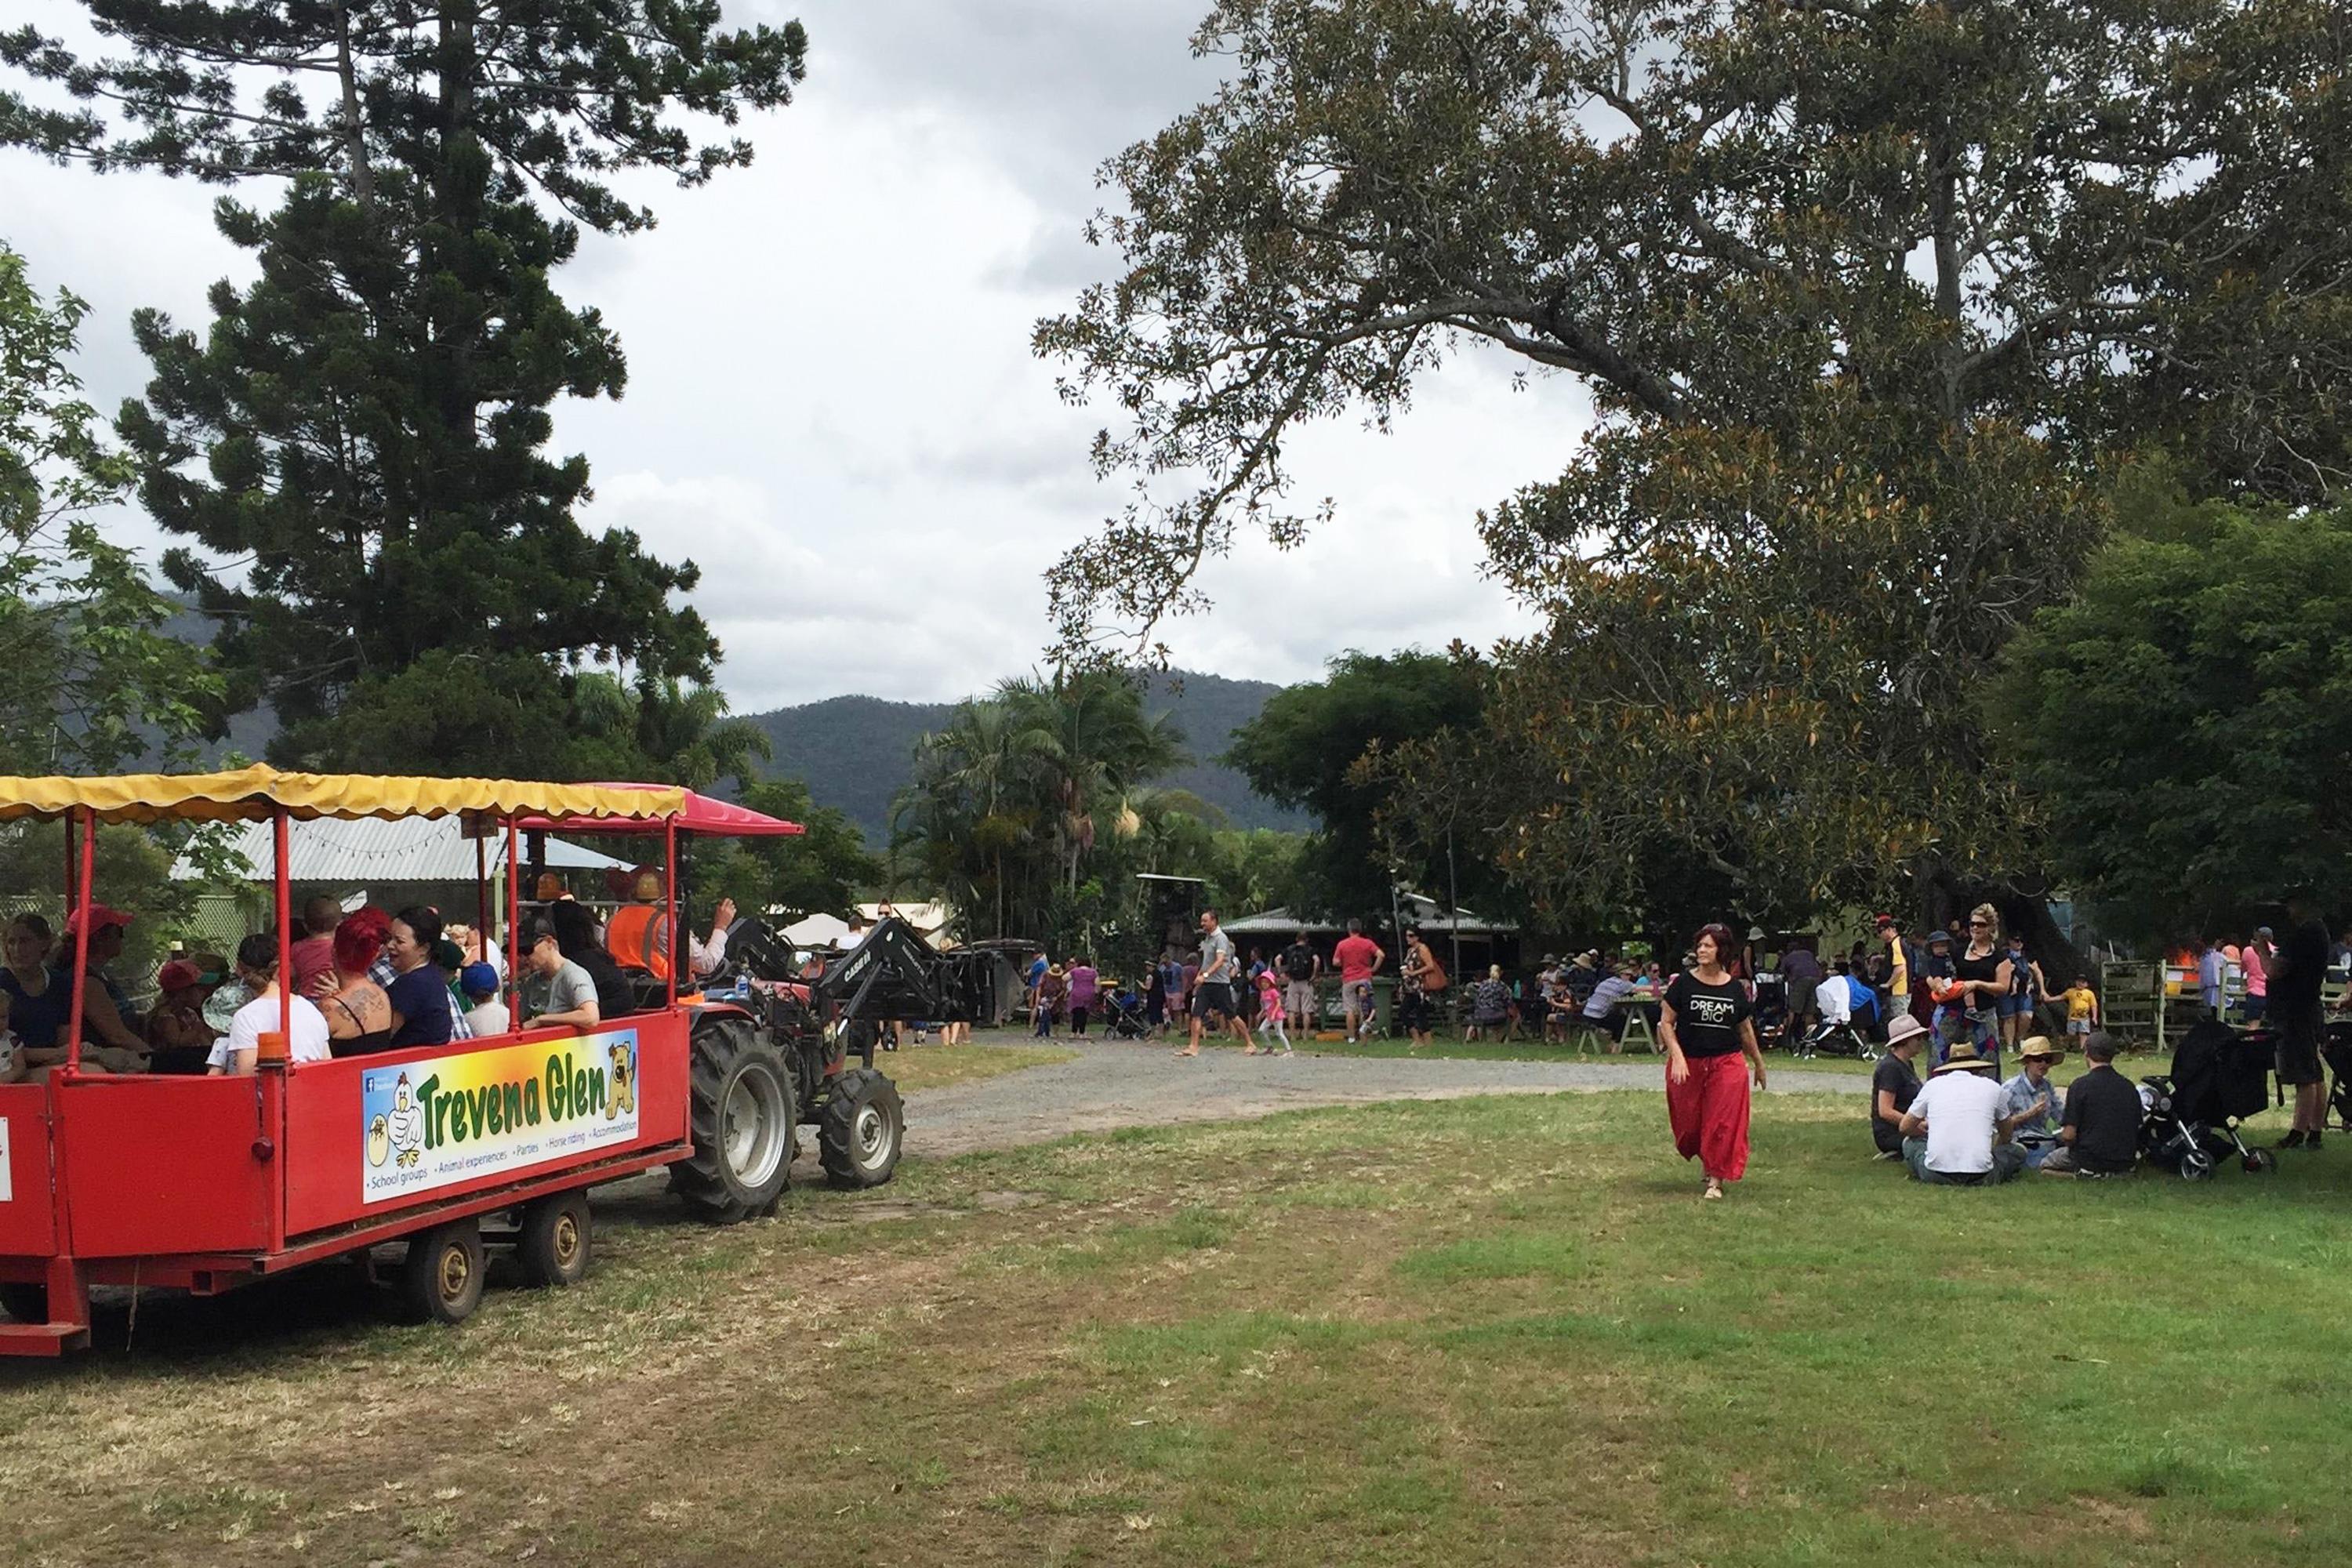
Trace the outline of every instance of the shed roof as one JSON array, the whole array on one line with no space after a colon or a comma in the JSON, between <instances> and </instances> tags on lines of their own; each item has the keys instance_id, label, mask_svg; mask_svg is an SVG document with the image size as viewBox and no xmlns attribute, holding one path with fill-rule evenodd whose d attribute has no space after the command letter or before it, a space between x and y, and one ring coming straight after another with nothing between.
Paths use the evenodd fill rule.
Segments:
<instances>
[{"instance_id":1,"label":"shed roof","mask_svg":"<svg viewBox=\"0 0 2352 1568\"><path fill-rule=\"evenodd\" d=\"M363 886L373 883L463 883L474 880L478 866L476 841L466 837L462 821L456 817L409 817L299 820L289 824L291 882ZM252 868L247 879L274 881L275 862L271 824L257 822L240 825L229 841ZM625 869L631 864L551 836L545 841L545 864L551 869ZM198 874L184 857L172 868L174 879L194 879ZM487 854L493 868L504 861L504 842L491 841Z\"/></svg>"}]
</instances>

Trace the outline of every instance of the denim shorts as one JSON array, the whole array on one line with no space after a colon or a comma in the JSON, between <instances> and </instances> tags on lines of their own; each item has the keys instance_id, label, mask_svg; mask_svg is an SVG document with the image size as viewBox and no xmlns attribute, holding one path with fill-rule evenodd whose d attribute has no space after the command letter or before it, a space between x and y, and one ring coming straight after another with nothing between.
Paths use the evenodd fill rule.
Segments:
<instances>
[{"instance_id":1,"label":"denim shorts","mask_svg":"<svg viewBox=\"0 0 2352 1568\"><path fill-rule=\"evenodd\" d=\"M2005 995L1997 999L1997 1016L2004 1018L2021 1016L2030 1016L2033 1005L2029 998L2020 995Z\"/></svg>"}]
</instances>

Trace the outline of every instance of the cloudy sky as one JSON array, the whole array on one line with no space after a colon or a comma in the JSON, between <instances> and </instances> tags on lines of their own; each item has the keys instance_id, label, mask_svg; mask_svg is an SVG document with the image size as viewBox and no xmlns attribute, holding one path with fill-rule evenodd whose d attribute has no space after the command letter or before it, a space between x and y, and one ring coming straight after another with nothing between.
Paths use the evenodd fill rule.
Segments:
<instances>
[{"instance_id":1,"label":"cloudy sky","mask_svg":"<svg viewBox=\"0 0 2352 1568\"><path fill-rule=\"evenodd\" d=\"M632 239L590 239L557 284L570 300L597 305L621 335L631 366L625 400L559 406L557 443L591 457L597 492L587 523L633 527L660 552L702 563L698 605L727 647L721 681L739 712L854 691L900 699L950 699L1034 665L1047 635L1041 571L1121 500L1086 466L1087 442L1106 414L1063 409L1053 394L1054 367L1029 356L1029 328L1113 265L1080 239L1080 223L1106 199L1092 182L1100 161L1206 95L1217 71L1186 47L1202 0L732 0L730 20L802 18L813 37L809 78L792 109L749 122L758 161L698 192L652 191L661 226ZM1215 610L1173 625L1168 640L1184 667L1276 681L1312 677L1339 649L1489 641L1527 623L1478 568L1475 509L1560 468L1588 414L1580 391L1556 379L1515 393L1506 365L1469 359L1450 365L1391 435L1342 424L1315 430L1297 448L1301 496L1335 499L1337 524L1293 552L1248 543L1203 576ZM241 258L210 231L210 191L155 178L93 178L0 154L0 226L46 288L66 282L93 303L81 370L107 408L143 379L126 324L133 307L152 304L199 323L211 280L245 275Z\"/></svg>"}]
</instances>

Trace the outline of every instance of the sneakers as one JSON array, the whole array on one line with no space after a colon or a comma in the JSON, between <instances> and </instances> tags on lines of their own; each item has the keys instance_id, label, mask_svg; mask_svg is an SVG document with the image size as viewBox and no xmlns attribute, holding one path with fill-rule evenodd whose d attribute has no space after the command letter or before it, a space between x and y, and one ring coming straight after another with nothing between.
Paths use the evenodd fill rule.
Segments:
<instances>
[{"instance_id":1,"label":"sneakers","mask_svg":"<svg viewBox=\"0 0 2352 1568\"><path fill-rule=\"evenodd\" d=\"M1895 1162L1902 1160L1902 1156L1899 1151L1878 1151L1874 1153L1873 1160L1878 1162Z\"/></svg>"}]
</instances>

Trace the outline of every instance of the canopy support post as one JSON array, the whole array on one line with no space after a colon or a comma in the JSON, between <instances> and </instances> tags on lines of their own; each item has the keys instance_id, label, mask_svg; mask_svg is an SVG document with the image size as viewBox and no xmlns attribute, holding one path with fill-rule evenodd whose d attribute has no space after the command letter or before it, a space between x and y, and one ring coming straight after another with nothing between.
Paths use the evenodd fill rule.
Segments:
<instances>
[{"instance_id":1,"label":"canopy support post","mask_svg":"<svg viewBox=\"0 0 2352 1568\"><path fill-rule=\"evenodd\" d=\"M289 814L283 807L274 809L271 816L274 867L274 900L279 1000L279 1031L289 1054L291 1047L291 992L294 979L291 967L291 914Z\"/></svg>"},{"instance_id":2,"label":"canopy support post","mask_svg":"<svg viewBox=\"0 0 2352 1568\"><path fill-rule=\"evenodd\" d=\"M82 829L78 868L72 945L73 960L66 1074L68 1078L79 1073L84 1031L84 1016L88 983L89 951L91 935L94 866L95 815L89 806L79 808Z\"/></svg>"},{"instance_id":3,"label":"canopy support post","mask_svg":"<svg viewBox=\"0 0 2352 1568\"><path fill-rule=\"evenodd\" d=\"M520 967L520 857L519 836L512 816L507 819L507 946L509 956L508 982L514 988L517 1000L515 1005L519 1009ZM513 1021L517 1027L521 1026L519 1011Z\"/></svg>"},{"instance_id":4,"label":"canopy support post","mask_svg":"<svg viewBox=\"0 0 2352 1568\"><path fill-rule=\"evenodd\" d=\"M665 863L663 922L672 949L667 970L667 1005L677 1005L680 967L691 963L691 938L679 927L677 887L679 874L677 822L673 816L665 821Z\"/></svg>"}]
</instances>

